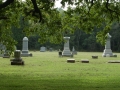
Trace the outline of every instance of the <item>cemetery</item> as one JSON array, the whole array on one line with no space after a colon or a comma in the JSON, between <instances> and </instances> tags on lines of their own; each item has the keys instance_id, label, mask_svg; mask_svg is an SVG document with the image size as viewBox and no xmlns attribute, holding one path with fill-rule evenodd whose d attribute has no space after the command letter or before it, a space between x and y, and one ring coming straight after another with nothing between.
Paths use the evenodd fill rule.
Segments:
<instances>
[{"instance_id":1,"label":"cemetery","mask_svg":"<svg viewBox=\"0 0 120 90\"><path fill-rule=\"evenodd\" d=\"M120 38L120 0L1 0L0 3L0 90L119 90L120 88Z\"/></svg>"},{"instance_id":2,"label":"cemetery","mask_svg":"<svg viewBox=\"0 0 120 90\"><path fill-rule=\"evenodd\" d=\"M120 64L118 63L109 63L109 61L113 61L120 62L120 53L114 53L118 55L118 57L102 57L102 52L77 52L77 56L76 54L73 58L69 57L58 57L58 51L53 51L51 52L47 51L43 53L43 52L38 51L34 52L35 51L28 51L34 55L34 57L24 57L20 58L19 55L19 50L16 50L17 54L15 58L12 57L3 59L4 58L0 57L0 78L1 76L0 85L0 89L4 90L9 89L17 90L18 89L25 90L29 90L32 88L32 90L39 90L37 89L43 90L47 89L48 90L68 90L66 89L75 90L79 90L79 88L82 90L95 90L93 89L102 90L100 89L107 90L111 89L114 87L117 89L115 90L119 89L120 72L117 70L120 68ZM24 65L11 65L10 61L16 61L12 64L15 64L17 59L18 63L19 61L23 61L25 62ZM100 58L95 59L91 58L92 55L95 55L99 57Z\"/></svg>"},{"instance_id":3,"label":"cemetery","mask_svg":"<svg viewBox=\"0 0 120 90\"><path fill-rule=\"evenodd\" d=\"M10 56L4 45L1 44L1 48L3 53L1 53L0 62L0 68L1 66L0 73L0 78L1 76L0 85L0 89L3 90L9 89L16 90L18 89L23 90L31 90L29 89L36 90L69 90L67 89L74 90L80 90L78 89L85 90L106 90L113 89L114 87L118 90L120 87L120 72L116 70L120 69L120 53L112 51L111 44L111 35L107 32L107 37L105 41L105 45L102 51L96 52L91 52L77 51L73 44L72 46L70 37L63 37L64 41L63 44L62 49L55 50L52 46L52 48L50 47L47 51L47 44L45 47L44 45L40 47L40 50L29 50L29 47L30 43L28 39L28 37L23 37L22 42L22 49L20 50L15 47L13 56ZM10 83L7 82L12 82Z\"/></svg>"},{"instance_id":4,"label":"cemetery","mask_svg":"<svg viewBox=\"0 0 120 90\"><path fill-rule=\"evenodd\" d=\"M17 50L17 47L15 47L14 56L8 56L5 46L1 45L1 47L3 50L3 54L1 54L0 61L0 68L1 66L0 73L0 78L1 76L0 85L0 89L4 90L6 89L10 89L17 90L15 89L26 90L31 90L29 89L36 90L46 90L44 89L51 90L69 90L67 89L74 90L80 90L78 89L85 90L92 90L96 89L97 90L102 90L100 89L106 90L113 89L114 86L116 86L116 90L118 90L119 89L120 73L119 71L117 71L120 67L119 62L120 64L120 53L113 53L111 49L111 42L110 38L111 38L110 34L108 32L108 38L106 38L105 49L103 49L103 52L89 52L77 51L75 47L70 48L70 37L63 37L65 41L63 44L63 49L53 50L53 48L49 48L48 51L45 46L41 46L40 49L33 51L34 50L29 50L29 45L30 45L27 37L23 37L22 48L22 50ZM11 82L12 83L7 83L7 82Z\"/></svg>"}]
</instances>

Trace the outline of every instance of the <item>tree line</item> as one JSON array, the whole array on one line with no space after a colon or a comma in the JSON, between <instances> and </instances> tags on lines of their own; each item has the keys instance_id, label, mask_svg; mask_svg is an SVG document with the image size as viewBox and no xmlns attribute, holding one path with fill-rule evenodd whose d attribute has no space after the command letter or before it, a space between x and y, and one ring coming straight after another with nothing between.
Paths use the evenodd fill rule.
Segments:
<instances>
[{"instance_id":1,"label":"tree line","mask_svg":"<svg viewBox=\"0 0 120 90\"><path fill-rule=\"evenodd\" d=\"M94 31L91 33L85 33L82 29L81 31L78 27L78 29L76 29L74 33L68 33L65 35L63 36L69 36L70 38L69 43L70 41L70 49L71 51L74 45L75 50L80 51L90 51L88 52L92 51L99 52L104 50L105 46L103 44L102 46L100 42L97 42L96 35L98 32L100 28L94 28ZM44 43L42 43L38 42L40 37L38 36L40 35L34 34L28 37L29 41L29 50L40 50L41 45L42 46L44 46L49 50L51 48L53 48L53 50L59 50L59 49L63 50L64 44L64 42L56 43L58 44L52 43L48 41ZM113 23L111 28L110 32L109 32L112 37L111 40L111 49L115 52L119 52L120 50L120 38L119 40L120 36L119 34L120 32L120 27L119 23ZM18 27L14 27L14 26L11 28L13 33L13 39L17 41L17 45L16 43L17 49L23 50L22 49L22 41L23 39L26 35L23 30L24 26L22 20L23 17L21 15L20 19L20 23L19 21L20 26ZM26 23L27 26L27 22L23 22ZM105 27L101 27L101 29L103 28Z\"/></svg>"},{"instance_id":2,"label":"tree line","mask_svg":"<svg viewBox=\"0 0 120 90\"><path fill-rule=\"evenodd\" d=\"M112 46L111 46L115 51L119 51L119 41L117 40L119 35L114 37L118 32L116 28L115 27L112 33L112 26L113 22L120 23L120 2L117 0L61 0L60 4L61 3L62 7L65 7L67 2L68 6L68 7L66 11L58 11L58 8L54 8L56 0L24 0L26 1L20 0L1 0L0 3L0 43L4 44L7 47L5 48L11 52L15 51L14 50L14 45L18 44L17 45L17 47L21 49L22 42L23 36L30 36L29 39L30 44L29 47L31 49L37 49L37 51L40 46L44 45L49 48L50 47L52 47L56 49L61 48L62 50L63 46L63 38L66 33L67 35L71 37L70 42L70 47L71 49L73 45L77 50L84 51L84 50L89 51L98 51L102 50L102 46L98 43L101 43L103 46L105 43L105 35L109 32L110 34L114 34L111 41ZM23 16L22 20L20 23L19 20L20 16ZM71 5L75 5L77 7L73 8L72 9ZM35 43L34 39L40 43ZM18 24L21 23L22 27ZM24 34L20 33L24 31ZM20 29L16 31L15 32L16 29ZM84 33L88 33L87 35ZM119 24L118 27L120 26Z\"/></svg>"}]
</instances>

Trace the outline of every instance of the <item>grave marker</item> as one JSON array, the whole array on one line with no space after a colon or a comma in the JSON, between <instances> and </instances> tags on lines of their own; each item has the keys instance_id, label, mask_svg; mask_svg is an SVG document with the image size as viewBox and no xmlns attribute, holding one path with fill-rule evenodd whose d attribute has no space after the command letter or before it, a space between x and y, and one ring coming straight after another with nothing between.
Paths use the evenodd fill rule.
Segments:
<instances>
[{"instance_id":1,"label":"grave marker","mask_svg":"<svg viewBox=\"0 0 120 90\"><path fill-rule=\"evenodd\" d=\"M28 38L26 37L24 37L23 40L22 50L21 57L25 57L32 56L32 54L31 53L27 53L29 52L28 47Z\"/></svg>"},{"instance_id":2,"label":"grave marker","mask_svg":"<svg viewBox=\"0 0 120 90\"><path fill-rule=\"evenodd\" d=\"M111 43L110 42L111 36L108 32L107 35L107 37L105 47L104 51L102 55L104 57L112 57L113 55L111 48Z\"/></svg>"},{"instance_id":3,"label":"grave marker","mask_svg":"<svg viewBox=\"0 0 120 90\"><path fill-rule=\"evenodd\" d=\"M77 51L75 50L74 45L72 51L73 55L77 55Z\"/></svg>"},{"instance_id":4,"label":"grave marker","mask_svg":"<svg viewBox=\"0 0 120 90\"><path fill-rule=\"evenodd\" d=\"M45 52L46 51L46 47L42 46L41 48L40 46L40 52Z\"/></svg>"},{"instance_id":5,"label":"grave marker","mask_svg":"<svg viewBox=\"0 0 120 90\"><path fill-rule=\"evenodd\" d=\"M64 45L64 49L62 53L62 56L70 56L71 58L72 54L69 48L69 41L70 37L64 37L65 42Z\"/></svg>"},{"instance_id":6,"label":"grave marker","mask_svg":"<svg viewBox=\"0 0 120 90\"><path fill-rule=\"evenodd\" d=\"M14 53L14 59L9 60L11 61L11 65L24 65L24 62L21 58L21 51L20 50L16 50Z\"/></svg>"}]
</instances>

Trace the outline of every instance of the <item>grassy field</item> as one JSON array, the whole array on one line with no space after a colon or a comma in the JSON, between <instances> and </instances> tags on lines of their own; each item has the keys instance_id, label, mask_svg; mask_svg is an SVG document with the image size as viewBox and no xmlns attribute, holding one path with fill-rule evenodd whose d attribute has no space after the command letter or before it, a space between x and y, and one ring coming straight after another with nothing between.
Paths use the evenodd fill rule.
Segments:
<instances>
[{"instance_id":1,"label":"grassy field","mask_svg":"<svg viewBox=\"0 0 120 90\"><path fill-rule=\"evenodd\" d=\"M110 60L120 60L120 53L114 53L117 54L117 57L102 57L102 52L78 52L78 54L73 57L76 61L75 63L67 63L67 59L71 57L60 57L58 56L58 52L41 52L37 51L35 52L31 52L33 55L33 57L23 57L21 58L25 61L25 65L24 66L14 65L10 65L10 58L4 58L0 57L0 90L119 90L120 88L120 64L118 63L106 63ZM89 59L90 63L81 63L80 60L83 59ZM92 59L91 55L98 55L98 59Z\"/></svg>"}]
</instances>

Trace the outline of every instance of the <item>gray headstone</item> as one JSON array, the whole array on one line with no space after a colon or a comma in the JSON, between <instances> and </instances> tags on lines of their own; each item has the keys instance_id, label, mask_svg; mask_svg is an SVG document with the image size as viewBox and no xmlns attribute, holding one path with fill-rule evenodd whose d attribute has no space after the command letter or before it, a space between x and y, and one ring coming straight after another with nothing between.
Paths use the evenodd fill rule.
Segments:
<instances>
[{"instance_id":1,"label":"gray headstone","mask_svg":"<svg viewBox=\"0 0 120 90\"><path fill-rule=\"evenodd\" d=\"M69 48L69 41L70 37L64 37L65 42L64 45L64 49L62 53L63 56L71 56L72 54Z\"/></svg>"},{"instance_id":2,"label":"gray headstone","mask_svg":"<svg viewBox=\"0 0 120 90\"><path fill-rule=\"evenodd\" d=\"M25 37L23 39L22 51L21 56L23 57L32 56L29 54L28 45L28 39L29 38Z\"/></svg>"},{"instance_id":3,"label":"gray headstone","mask_svg":"<svg viewBox=\"0 0 120 90\"><path fill-rule=\"evenodd\" d=\"M102 55L104 57L112 57L113 55L111 48L111 41L110 43L111 36L108 32L107 35L107 37L105 47L104 51Z\"/></svg>"},{"instance_id":4,"label":"gray headstone","mask_svg":"<svg viewBox=\"0 0 120 90\"><path fill-rule=\"evenodd\" d=\"M22 52L23 53L28 53L28 39L29 38L25 37L23 39Z\"/></svg>"},{"instance_id":5,"label":"gray headstone","mask_svg":"<svg viewBox=\"0 0 120 90\"><path fill-rule=\"evenodd\" d=\"M7 50L6 49L3 55L3 58L10 58L9 51Z\"/></svg>"},{"instance_id":6,"label":"gray headstone","mask_svg":"<svg viewBox=\"0 0 120 90\"><path fill-rule=\"evenodd\" d=\"M40 52L45 52L46 50L47 49L43 46L41 47L40 48Z\"/></svg>"},{"instance_id":7,"label":"gray headstone","mask_svg":"<svg viewBox=\"0 0 120 90\"><path fill-rule=\"evenodd\" d=\"M73 55L77 55L77 51L75 50L74 45L72 51Z\"/></svg>"},{"instance_id":8,"label":"gray headstone","mask_svg":"<svg viewBox=\"0 0 120 90\"><path fill-rule=\"evenodd\" d=\"M21 51L19 50L15 50L14 55L15 60L16 59L20 59L21 57Z\"/></svg>"},{"instance_id":9,"label":"gray headstone","mask_svg":"<svg viewBox=\"0 0 120 90\"><path fill-rule=\"evenodd\" d=\"M14 59L9 60L11 61L11 65L24 65L24 62L21 58L21 51L20 50L16 50L14 53Z\"/></svg>"}]
</instances>

